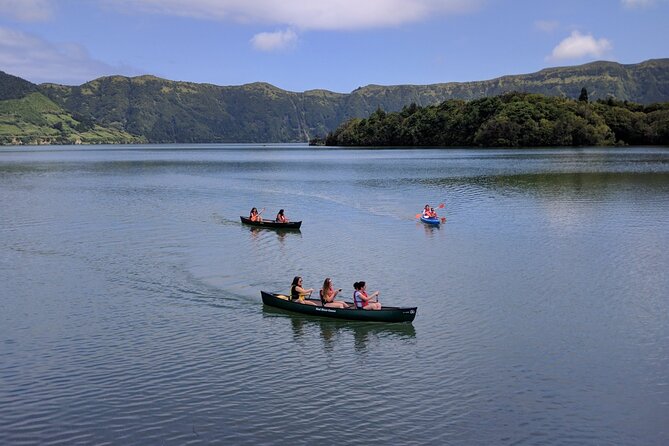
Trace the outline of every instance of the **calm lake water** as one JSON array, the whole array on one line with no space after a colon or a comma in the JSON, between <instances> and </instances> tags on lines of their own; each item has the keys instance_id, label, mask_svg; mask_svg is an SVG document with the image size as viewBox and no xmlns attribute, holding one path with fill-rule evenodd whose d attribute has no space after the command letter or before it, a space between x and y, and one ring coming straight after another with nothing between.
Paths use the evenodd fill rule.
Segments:
<instances>
[{"instance_id":1,"label":"calm lake water","mask_svg":"<svg viewBox=\"0 0 669 446\"><path fill-rule=\"evenodd\" d=\"M669 148L506 150L335 150L294 145L181 145L0 149L0 444L171 444L444 444L667 445L669 438ZM327 276L349 296L354 281L367 280L369 291L380 290L382 304L419 306L414 324L371 324L309 318L263 307L259 290L287 292L294 275L302 275L306 286L318 289ZM282 207L290 219L303 221L302 231L284 233L243 227L238 220L254 205L271 217ZM446 203L440 214L449 220L440 227L426 227L413 217L426 204Z\"/></svg>"}]
</instances>

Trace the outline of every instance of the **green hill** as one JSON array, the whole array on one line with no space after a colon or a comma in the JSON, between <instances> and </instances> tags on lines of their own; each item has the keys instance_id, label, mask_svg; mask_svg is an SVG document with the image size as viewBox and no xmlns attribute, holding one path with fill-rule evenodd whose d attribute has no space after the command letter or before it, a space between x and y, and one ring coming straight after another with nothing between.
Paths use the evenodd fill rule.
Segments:
<instances>
[{"instance_id":1,"label":"green hill","mask_svg":"<svg viewBox=\"0 0 669 446\"><path fill-rule=\"evenodd\" d=\"M505 76L495 79L483 81L438 84L423 86L368 86L352 92L371 102L385 97L387 106L380 107L387 111L396 111L413 102L419 105L433 105L448 99L461 99L468 100L514 92L536 93L551 96L578 98L582 88L587 88L590 100L606 99L610 98L644 104L669 101L669 59L657 59L635 64L625 65L612 62L595 62L577 66L550 68L531 74Z\"/></svg>"},{"instance_id":2,"label":"green hill","mask_svg":"<svg viewBox=\"0 0 669 446\"><path fill-rule=\"evenodd\" d=\"M321 90L298 93L287 92L265 83L256 83L235 87L222 87L213 85L171 81L149 76L133 77L112 76L98 79L76 87L46 84L40 86L40 90L65 108L83 116L94 117L103 125L146 137L151 142L268 142L307 141L312 135L325 133L347 118L338 114L336 104L342 95Z\"/></svg>"},{"instance_id":3,"label":"green hill","mask_svg":"<svg viewBox=\"0 0 669 446\"><path fill-rule=\"evenodd\" d=\"M510 93L467 101L451 99L436 105L422 107L412 104L399 112L387 113L379 109L365 119L354 118L344 123L324 139L324 144L332 146L477 146L492 147L599 146L632 144L639 145L669 145L669 102L647 106L610 99L589 103L585 90L579 100L526 93ZM321 141L311 141L315 144Z\"/></svg>"},{"instance_id":4,"label":"green hill","mask_svg":"<svg viewBox=\"0 0 669 446\"><path fill-rule=\"evenodd\" d=\"M81 118L78 120L52 101L40 93L32 92L19 99L8 99L0 101L0 144L64 144L127 143L145 141L143 139L115 129L108 129L93 123L89 120Z\"/></svg>"},{"instance_id":5,"label":"green hill","mask_svg":"<svg viewBox=\"0 0 669 446\"><path fill-rule=\"evenodd\" d=\"M387 112L398 111L412 103L422 106L435 105L449 99L470 100L515 91L562 97L577 98L582 87L587 88L591 100L610 98L644 104L669 101L669 59L656 59L637 64L626 65L610 62L596 62L578 66L546 69L532 74L508 76L486 81L427 85L369 86L359 88L348 94L317 90L301 92L289 92L265 83L256 83L239 86L221 86L172 81L150 76L131 77L115 76L103 77L76 87L51 84L35 85L4 73L0 76L0 100L17 99L34 92L40 92L80 122L91 122L124 135L137 135L153 143L176 142L305 142L315 137L322 137L349 119L366 117L379 108Z\"/></svg>"},{"instance_id":6,"label":"green hill","mask_svg":"<svg viewBox=\"0 0 669 446\"><path fill-rule=\"evenodd\" d=\"M37 91L37 86L23 79L6 73L0 70L0 101L11 99L19 99L32 92Z\"/></svg>"}]
</instances>

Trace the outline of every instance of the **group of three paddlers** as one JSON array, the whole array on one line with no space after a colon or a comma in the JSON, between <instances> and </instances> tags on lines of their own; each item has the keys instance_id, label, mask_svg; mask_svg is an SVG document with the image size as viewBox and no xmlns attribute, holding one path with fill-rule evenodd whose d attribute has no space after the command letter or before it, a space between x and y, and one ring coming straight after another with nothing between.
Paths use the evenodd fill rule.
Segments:
<instances>
[{"instance_id":1,"label":"group of three paddlers","mask_svg":"<svg viewBox=\"0 0 669 446\"><path fill-rule=\"evenodd\" d=\"M355 282L353 286L355 290L353 294L353 307L344 301L336 300L337 295L343 290L341 288L335 289L331 278L326 278L319 292L321 306L332 308L355 308L369 310L381 310L381 305L378 301L379 291L368 294L366 290L366 283L363 281ZM308 305L319 305L315 301L307 299L315 289L311 288L306 290L303 286L302 276L295 276L290 289L290 299L297 302Z\"/></svg>"}]
</instances>

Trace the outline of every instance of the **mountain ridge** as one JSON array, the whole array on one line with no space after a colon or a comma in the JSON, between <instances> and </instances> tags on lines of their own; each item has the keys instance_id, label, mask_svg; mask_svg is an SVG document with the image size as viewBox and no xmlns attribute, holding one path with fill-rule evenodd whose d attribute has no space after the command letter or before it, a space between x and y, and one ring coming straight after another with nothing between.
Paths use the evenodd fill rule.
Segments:
<instances>
[{"instance_id":1,"label":"mountain ridge","mask_svg":"<svg viewBox=\"0 0 669 446\"><path fill-rule=\"evenodd\" d=\"M265 82L255 82L234 86L220 86L213 84L170 80L147 74L131 77L117 75L100 77L77 86L68 86L51 83L35 84L4 73L0 77L0 101L37 91L73 115L103 127L139 136L153 143L246 142L305 142L314 137L324 136L348 119L367 117L378 108L393 113L412 103L422 106L434 105L449 99L472 100L514 91L552 96L577 98L582 88L586 88L591 100L610 98L644 104L669 101L669 58L651 59L635 64L624 64L608 61L598 61L580 65L546 68L533 73L507 75L487 80L419 85L369 85L357 88L349 93L341 93L320 89L292 92Z\"/></svg>"}]
</instances>

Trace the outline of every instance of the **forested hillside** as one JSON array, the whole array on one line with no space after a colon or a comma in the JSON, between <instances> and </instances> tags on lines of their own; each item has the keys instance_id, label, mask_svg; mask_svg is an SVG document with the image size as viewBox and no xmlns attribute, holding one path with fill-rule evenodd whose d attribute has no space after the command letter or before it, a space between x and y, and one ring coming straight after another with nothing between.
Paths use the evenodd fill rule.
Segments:
<instances>
[{"instance_id":1,"label":"forested hillside","mask_svg":"<svg viewBox=\"0 0 669 446\"><path fill-rule=\"evenodd\" d=\"M399 112L387 113L379 109L366 119L355 118L348 121L326 137L323 143L333 146L473 146L496 147L586 146L669 144L669 102L647 106L610 99L589 103L585 88L579 100L524 93L511 93L469 101L447 100L438 105L423 107L412 104Z\"/></svg>"},{"instance_id":2,"label":"forested hillside","mask_svg":"<svg viewBox=\"0 0 669 446\"><path fill-rule=\"evenodd\" d=\"M0 71L0 101L23 98L28 94L37 91L37 86L23 79Z\"/></svg>"},{"instance_id":3,"label":"forested hillside","mask_svg":"<svg viewBox=\"0 0 669 446\"><path fill-rule=\"evenodd\" d=\"M337 115L332 105L340 95L324 91L312 91L299 94L285 91L264 83L257 83L234 87L222 87L213 85L170 81L150 76L130 78L119 76L96 79L79 87L68 87L50 84L40 86L40 90L67 109L82 115L91 117L103 125L146 137L151 142L264 142L306 141L310 135L324 133L346 117Z\"/></svg>"},{"instance_id":4,"label":"forested hillside","mask_svg":"<svg viewBox=\"0 0 669 446\"><path fill-rule=\"evenodd\" d=\"M80 116L76 118L45 96L38 92L34 85L21 79L0 73L0 78L6 77L8 82L0 82L2 95L5 99L0 101L0 144L6 145L37 144L88 144L145 142L144 137L134 136L118 129L109 129L95 123L90 119Z\"/></svg>"},{"instance_id":5,"label":"forested hillside","mask_svg":"<svg viewBox=\"0 0 669 446\"><path fill-rule=\"evenodd\" d=\"M610 99L645 104L669 101L669 59L658 59L630 65L607 62L596 62L578 66L546 69L532 74L508 76L486 81L426 85L366 86L347 94L319 90L289 92L265 83L256 83L239 86L221 86L172 81L150 76L129 77L111 76L94 80L79 86L49 84L35 85L16 77L0 72L0 103L23 98L32 93L41 93L80 123L87 123L154 143L179 142L305 142L314 137L322 137L350 118L365 118L378 109L388 112L395 112L412 103L422 107L439 104L448 99L469 100L493 96L512 91L543 94L550 96L576 98L583 87L587 88L591 100ZM12 126L12 109L17 103L4 103L4 123ZM22 139L24 125L14 125L12 137Z\"/></svg>"}]
</instances>

